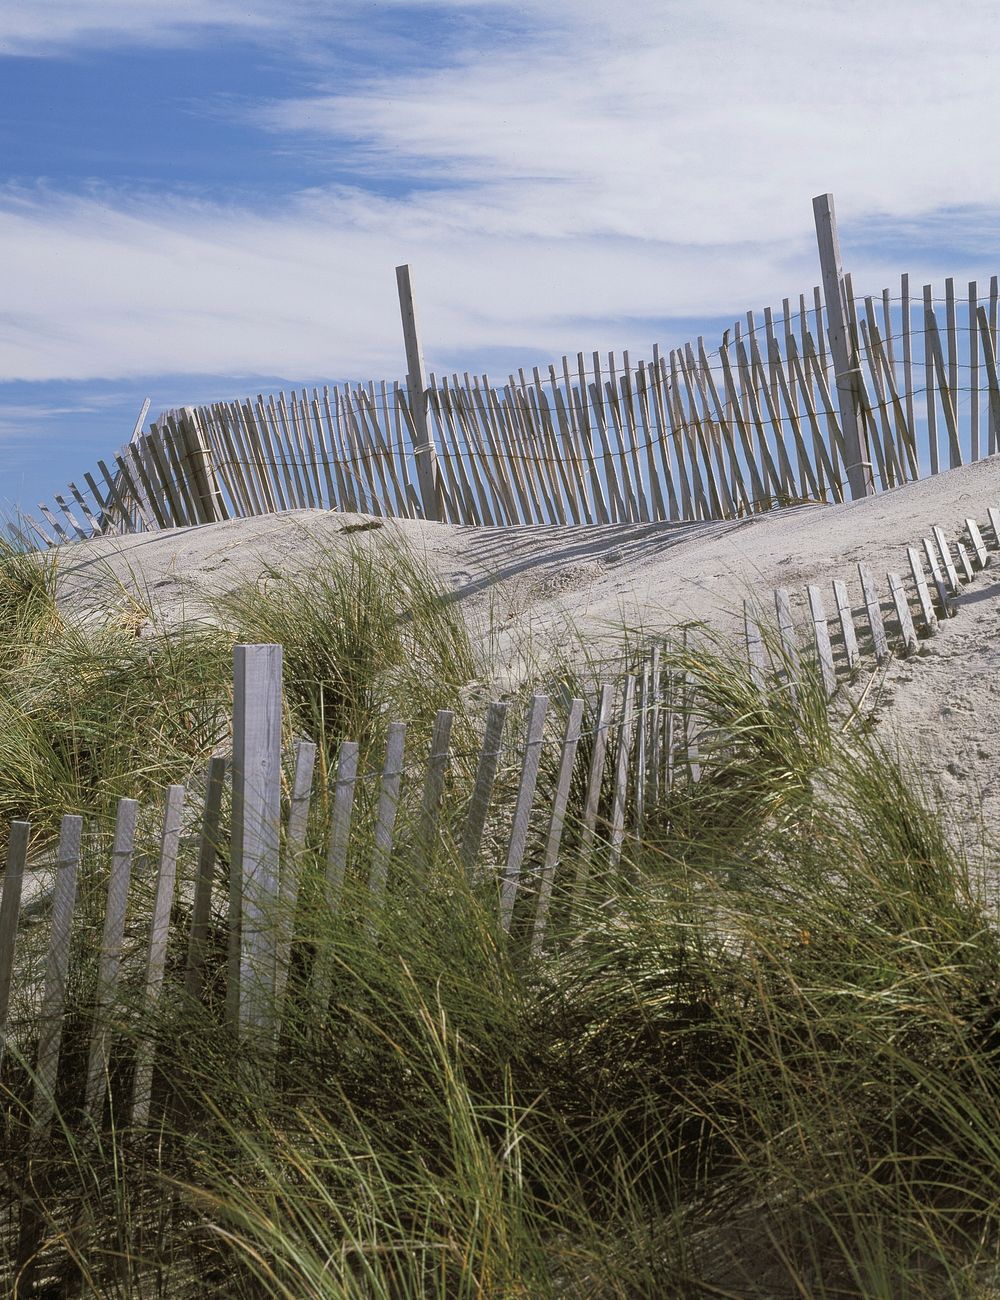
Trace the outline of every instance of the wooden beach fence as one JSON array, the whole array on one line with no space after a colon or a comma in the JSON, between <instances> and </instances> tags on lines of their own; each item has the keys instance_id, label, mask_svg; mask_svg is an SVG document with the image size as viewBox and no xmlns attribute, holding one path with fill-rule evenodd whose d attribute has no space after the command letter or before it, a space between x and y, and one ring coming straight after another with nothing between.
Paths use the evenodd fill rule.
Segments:
<instances>
[{"instance_id":1,"label":"wooden beach fence","mask_svg":"<svg viewBox=\"0 0 1000 1300\"><path fill-rule=\"evenodd\" d=\"M627 352L578 354L498 380L468 373L439 376L426 371L409 266L396 268L407 369L406 380L328 385L169 411L65 491L9 527L27 545L57 545L100 535L190 526L282 510L321 509L499 527L539 524L576 526L727 519L798 503L832 503L881 491L996 453L1000 426L998 363L998 279L969 283L961 300L952 278L915 294L906 275L877 295L857 295L841 261L832 195L813 200L822 287L736 320L713 350L702 339L639 359Z\"/></svg>"},{"instance_id":2,"label":"wooden beach fence","mask_svg":"<svg viewBox=\"0 0 1000 1300\"><path fill-rule=\"evenodd\" d=\"M166 999L208 999L223 1026L257 1052L272 1052L293 996L325 1009L333 987L332 954L302 935L296 904L305 864L319 871L319 895L332 915L344 907L349 875L373 942L381 942L379 917L388 903L425 888L443 853L494 901L498 930L538 959L577 921L587 897L603 902L616 872L629 871L630 847L654 816L669 815L667 797L678 783L704 779L712 748L726 741L703 734L697 698L658 645L644 661L595 686L594 694L557 702L537 693L511 724L511 705L497 700L486 710L479 743L460 755L454 750L451 712L436 715L428 749L414 758L403 723L389 725L384 750L362 764L359 743L345 738L331 770L324 826L310 820L317 768L315 743L299 737L289 773L281 765L282 657L278 646L238 646L234 653L233 753L210 759L201 790L171 786L164 797L155 854L139 848L139 805L121 799L108 852L108 881L93 979L91 1007L83 1113L88 1124L101 1125L118 1053L132 1051L131 1091L122 1112L141 1130L164 1102L157 1089L155 1015ZM775 591L773 614L745 607L746 657L757 690L796 690L812 671L828 696L867 667L879 672L892 653L909 654L934 632L944 611L935 605L922 551L910 547L908 575L859 573L799 592ZM54 851L52 905L41 980L28 1017L9 1013L18 985L22 883L31 867L29 822L11 824L0 905L0 1046L34 1065L28 1106L35 1140L41 1140L53 1119L73 962L88 958L73 942L85 826L79 816L66 816ZM966 548L970 574L955 572L958 590L1000 550L1000 512L990 509L986 528L967 518L962 540L931 528L936 558ZM135 903L136 864L152 858L155 877L137 951L122 940ZM468 765L469 792L456 807L449 773L459 758ZM291 982L292 954L299 949L311 968ZM372 781L375 800L358 802L358 787ZM233 790L229 832L226 828L226 785ZM132 1017L134 1032L121 1036L123 1018ZM218 935L228 933L228 946L218 958ZM218 870L228 846L229 871Z\"/></svg>"}]
</instances>

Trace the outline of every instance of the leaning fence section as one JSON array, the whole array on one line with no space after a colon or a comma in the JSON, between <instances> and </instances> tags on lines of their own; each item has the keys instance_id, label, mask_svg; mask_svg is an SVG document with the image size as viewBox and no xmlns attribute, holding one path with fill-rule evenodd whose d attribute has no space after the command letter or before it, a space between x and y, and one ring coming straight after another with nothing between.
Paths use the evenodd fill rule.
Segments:
<instances>
[{"instance_id":1,"label":"leaning fence section","mask_svg":"<svg viewBox=\"0 0 1000 1300\"><path fill-rule=\"evenodd\" d=\"M996 453L1000 426L998 363L998 283L911 287L908 276L878 294L858 296L846 274L832 315L820 289L736 321L711 351L703 338L638 359L628 353L582 354L495 380L484 374L434 375L411 369L408 380L302 389L171 411L47 504L18 525L24 540L50 545L106 534L173 528L292 509L321 509L489 526L725 519L803 501L834 502L903 484Z\"/></svg>"}]
</instances>

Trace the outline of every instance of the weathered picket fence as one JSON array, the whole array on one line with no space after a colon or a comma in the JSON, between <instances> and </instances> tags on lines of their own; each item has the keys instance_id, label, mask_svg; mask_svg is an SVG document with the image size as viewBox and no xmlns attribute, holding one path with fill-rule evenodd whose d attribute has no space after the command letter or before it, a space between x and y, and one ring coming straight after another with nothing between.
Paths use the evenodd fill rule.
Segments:
<instances>
[{"instance_id":1,"label":"weathered picket fence","mask_svg":"<svg viewBox=\"0 0 1000 1300\"><path fill-rule=\"evenodd\" d=\"M307 850L320 865L322 904L333 915L343 906L348 878L369 900L365 923L375 930L388 895L421 889L442 852L493 898L499 930L536 956L568 926L594 891L605 891L627 860L627 847L668 811L678 788L703 779L703 765L725 749L726 737L707 732L691 679L667 670L663 644L656 644L641 663L571 700L534 694L511 737L510 705L496 700L486 709L480 741L460 754L452 743L453 713L437 713L427 753L408 753L406 725L390 723L382 760L364 771L358 742L339 744L319 828L310 816L318 747L300 738L291 757L282 753L282 656L280 646L235 647L233 748L208 762L203 799L174 784L166 791L152 865L138 852L137 829L143 811L133 799L120 800L111 844L92 992L82 1108L85 1119L100 1123L122 1015L144 1018L167 998L203 999L211 985L223 1024L250 1042L272 1043L291 996L330 999L330 964L318 956L305 984L288 980L298 941L297 902ZM878 668L894 654L908 655L955 610L955 596L1000 550L1000 508L989 508L986 533L972 517L964 522L968 546L936 527L908 554L909 574L888 573L883 584L861 565L857 594L840 578L832 582L836 620L828 620L820 587L774 593L775 619L745 605L746 648L751 676L762 689L796 691L804 673L814 673L829 697L870 658ZM71 962L89 959L74 940L83 863L94 869L81 816L66 815L50 869L53 885L43 961L38 946L37 907L20 907L32 832L26 820L11 825L0 907L0 1052L29 1064L31 1132L41 1141L54 1118L69 987L82 987ZM127 1115L140 1128L149 1121L155 1096L155 1039L137 1035ZM458 760L469 763L470 778L458 803L449 777ZM34 968L17 946L20 935L31 926ZM361 787L374 791L359 807Z\"/></svg>"},{"instance_id":2,"label":"weathered picket fence","mask_svg":"<svg viewBox=\"0 0 1000 1300\"><path fill-rule=\"evenodd\" d=\"M930 284L915 296L904 273L897 291L856 297L850 275L842 272L831 195L813 200L824 287L735 322L712 352L703 339L648 356L583 354L494 383L485 375L425 373L408 267L397 270L408 365L407 380L306 389L168 412L114 455L40 509L41 521L25 513L21 532L48 545L109 533L154 530L300 508L317 508L491 526L715 519L734 517L804 500L834 502L888 488L995 453L1000 445L1000 383L997 366L999 280L993 276L985 293L972 281L961 298L949 278L940 297Z\"/></svg>"}]
</instances>

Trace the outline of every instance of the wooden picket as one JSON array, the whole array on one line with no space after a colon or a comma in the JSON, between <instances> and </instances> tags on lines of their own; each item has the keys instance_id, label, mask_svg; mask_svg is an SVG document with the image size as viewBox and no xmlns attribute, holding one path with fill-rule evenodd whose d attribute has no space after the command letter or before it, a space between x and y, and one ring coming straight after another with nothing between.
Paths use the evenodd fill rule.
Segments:
<instances>
[{"instance_id":1,"label":"wooden picket","mask_svg":"<svg viewBox=\"0 0 1000 1300\"><path fill-rule=\"evenodd\" d=\"M161 847L147 956L144 1009L148 1014L155 1010L163 990L167 946L176 875L185 790L182 785L171 785L168 790L163 822ZM131 1122L136 1127L145 1126L150 1113L154 1052L154 1043L145 1036L141 1041L136 1056L132 1099Z\"/></svg>"},{"instance_id":2,"label":"wooden picket","mask_svg":"<svg viewBox=\"0 0 1000 1300\"><path fill-rule=\"evenodd\" d=\"M207 943L211 912L212 895L220 842L222 804L227 763L224 756L214 756L209 763L200 837L199 852L194 888L185 982L186 991L190 997L198 997L202 991L207 954Z\"/></svg>"},{"instance_id":3,"label":"wooden picket","mask_svg":"<svg viewBox=\"0 0 1000 1300\"><path fill-rule=\"evenodd\" d=\"M27 861L31 827L28 821L13 821L9 829L7 858L4 872L2 896L0 903L0 1064L3 1060L6 1037L7 1020L11 989L24 869Z\"/></svg>"},{"instance_id":4,"label":"wooden picket","mask_svg":"<svg viewBox=\"0 0 1000 1300\"><path fill-rule=\"evenodd\" d=\"M85 1113L95 1123L99 1122L104 1103L110 1045L110 1019L117 992L128 890L130 881L138 811L137 801L122 798L118 805L103 931L100 950L95 1008L88 1062L84 1105Z\"/></svg>"}]
</instances>

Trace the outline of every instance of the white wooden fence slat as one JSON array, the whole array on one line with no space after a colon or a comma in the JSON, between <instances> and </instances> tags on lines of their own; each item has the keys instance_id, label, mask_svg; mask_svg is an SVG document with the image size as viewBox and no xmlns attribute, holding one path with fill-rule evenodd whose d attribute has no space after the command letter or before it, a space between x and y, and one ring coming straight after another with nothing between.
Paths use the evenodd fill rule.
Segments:
<instances>
[{"instance_id":1,"label":"white wooden fence slat","mask_svg":"<svg viewBox=\"0 0 1000 1300\"><path fill-rule=\"evenodd\" d=\"M347 868L350 830L356 786L359 760L359 746L357 742L345 741L340 744L335 780L333 804L327 851L326 890L326 903L331 915L338 910Z\"/></svg>"},{"instance_id":2,"label":"white wooden fence slat","mask_svg":"<svg viewBox=\"0 0 1000 1300\"><path fill-rule=\"evenodd\" d=\"M979 352L976 315L978 303L978 294L976 281L971 281L968 285L968 329L970 372L970 380L969 384L972 394L970 410L970 442L971 460L978 460L980 456L979 363Z\"/></svg>"},{"instance_id":3,"label":"white wooden fence slat","mask_svg":"<svg viewBox=\"0 0 1000 1300\"><path fill-rule=\"evenodd\" d=\"M168 786L163 823L159 864L147 956L145 990L145 1011L152 1014L158 1004L163 986L171 911L174 895L185 790L183 785ZM149 1120L155 1042L144 1035L137 1049L133 1086L131 1120L133 1126L142 1128Z\"/></svg>"},{"instance_id":4,"label":"white wooden fence slat","mask_svg":"<svg viewBox=\"0 0 1000 1300\"><path fill-rule=\"evenodd\" d=\"M79 540L87 540L91 534L86 529L82 527L74 514L62 495L54 494L54 500L64 517L66 518Z\"/></svg>"},{"instance_id":5,"label":"white wooden fence slat","mask_svg":"<svg viewBox=\"0 0 1000 1300\"><path fill-rule=\"evenodd\" d=\"M649 711L650 749L646 799L647 806L655 805L659 798L661 789L662 755L661 699L662 691L662 677L660 664L661 648L659 644L653 646L650 670L650 689L651 693Z\"/></svg>"},{"instance_id":6,"label":"white wooden fence slat","mask_svg":"<svg viewBox=\"0 0 1000 1300\"><path fill-rule=\"evenodd\" d=\"M578 867L573 893L572 904L573 916L577 915L585 897L596 835L596 828L600 797L604 774L613 700L613 685L604 682L601 687L594 723L592 746L581 831Z\"/></svg>"},{"instance_id":7,"label":"white wooden fence slat","mask_svg":"<svg viewBox=\"0 0 1000 1300\"><path fill-rule=\"evenodd\" d=\"M980 337L987 376L988 420L988 450L991 455L996 451L997 431L1000 426L1000 380L997 373L997 358L995 345L997 308L997 277L991 277L990 314L988 318L985 308L979 307L977 314Z\"/></svg>"},{"instance_id":8,"label":"white wooden fence slat","mask_svg":"<svg viewBox=\"0 0 1000 1300\"><path fill-rule=\"evenodd\" d=\"M756 689L762 691L765 685L766 660L764 643L756 617L748 601L744 601L743 606L745 634L751 682Z\"/></svg>"},{"instance_id":9,"label":"white wooden fence slat","mask_svg":"<svg viewBox=\"0 0 1000 1300\"><path fill-rule=\"evenodd\" d=\"M649 709L650 683L648 664L644 664L638 682L635 770L635 834L641 838L645 821L645 801L647 781L647 724Z\"/></svg>"},{"instance_id":10,"label":"white wooden fence slat","mask_svg":"<svg viewBox=\"0 0 1000 1300\"><path fill-rule=\"evenodd\" d=\"M503 929L509 931L511 923L526 843L540 760L544 726L549 700L547 695L534 695L531 704L519 787L514 813L502 883L500 910Z\"/></svg>"},{"instance_id":11,"label":"white wooden fence slat","mask_svg":"<svg viewBox=\"0 0 1000 1300\"><path fill-rule=\"evenodd\" d=\"M403 771L406 724L394 721L388 725L386 755L381 777L369 881L369 889L372 908L369 928L373 930L375 914L381 905L386 894L393 833L399 805Z\"/></svg>"},{"instance_id":12,"label":"white wooden fence slat","mask_svg":"<svg viewBox=\"0 0 1000 1300\"><path fill-rule=\"evenodd\" d=\"M972 547L976 562L979 568L984 568L987 562L988 555L978 523L974 518L966 518L965 523Z\"/></svg>"},{"instance_id":13,"label":"white wooden fence slat","mask_svg":"<svg viewBox=\"0 0 1000 1300\"><path fill-rule=\"evenodd\" d=\"M532 949L536 956L540 954L544 945L544 938L560 847L566 819L566 812L575 759L580 738L584 701L574 697L571 701L562 743L559 771L557 777L539 887L532 938Z\"/></svg>"},{"instance_id":14,"label":"white wooden fence slat","mask_svg":"<svg viewBox=\"0 0 1000 1300\"><path fill-rule=\"evenodd\" d=\"M41 540L45 546L50 548L59 544L58 539L53 539L31 515L22 510L20 513L20 520L30 526L34 532Z\"/></svg>"},{"instance_id":15,"label":"white wooden fence slat","mask_svg":"<svg viewBox=\"0 0 1000 1300\"><path fill-rule=\"evenodd\" d=\"M31 828L29 821L15 820L9 826L7 858L3 879L2 900L0 904L0 1064L2 1064L6 1040L6 1034L23 879L27 859Z\"/></svg>"},{"instance_id":16,"label":"white wooden fence slat","mask_svg":"<svg viewBox=\"0 0 1000 1300\"><path fill-rule=\"evenodd\" d=\"M433 859L437 838L441 803L450 754L450 745L454 714L452 710L439 710L435 718L427 763L420 816L419 843L429 862Z\"/></svg>"},{"instance_id":17,"label":"white wooden fence slat","mask_svg":"<svg viewBox=\"0 0 1000 1300\"><path fill-rule=\"evenodd\" d=\"M844 646L847 663L850 671L854 671L860 662L860 658L853 615L848 588L842 580L834 579L832 584Z\"/></svg>"},{"instance_id":18,"label":"white wooden fence slat","mask_svg":"<svg viewBox=\"0 0 1000 1300\"><path fill-rule=\"evenodd\" d=\"M39 1027L31 1122L31 1141L36 1144L47 1133L55 1108L55 1092L64 1019L66 991L71 952L71 928L76 899L83 822L80 816L67 815L62 818L56 860L56 872L53 894L51 927L39 1015Z\"/></svg>"},{"instance_id":19,"label":"white wooden fence slat","mask_svg":"<svg viewBox=\"0 0 1000 1300\"><path fill-rule=\"evenodd\" d=\"M101 532L101 526L99 521L93 514L84 498L74 483L70 482L67 486L71 494L83 513L89 527L91 536L98 536Z\"/></svg>"},{"instance_id":20,"label":"white wooden fence slat","mask_svg":"<svg viewBox=\"0 0 1000 1300\"><path fill-rule=\"evenodd\" d=\"M99 961L95 1009L86 1083L84 1111L95 1123L99 1123L105 1095L110 1030L108 1018L117 988L138 810L138 803L131 799L121 799L118 806L111 858L111 867Z\"/></svg>"},{"instance_id":21,"label":"white wooden fence slat","mask_svg":"<svg viewBox=\"0 0 1000 1300\"><path fill-rule=\"evenodd\" d=\"M957 428L957 401L956 384L957 374L953 371L947 374L936 317L932 308L929 313L925 311L925 329L930 343L932 363L937 373L941 403L949 439L949 468L959 467L963 464Z\"/></svg>"},{"instance_id":22,"label":"white wooden fence slat","mask_svg":"<svg viewBox=\"0 0 1000 1300\"><path fill-rule=\"evenodd\" d=\"M973 579L974 573L967 550L961 540L956 540L955 547L958 557L960 571L962 580L968 582Z\"/></svg>"},{"instance_id":23,"label":"white wooden fence slat","mask_svg":"<svg viewBox=\"0 0 1000 1300\"><path fill-rule=\"evenodd\" d=\"M924 320L924 359L927 441L931 475L940 473L940 451L937 427L937 400L935 390L935 372L931 322L934 320L933 305L933 286L928 284L923 286ZM937 341L936 327L933 327L933 340Z\"/></svg>"},{"instance_id":24,"label":"white wooden fence slat","mask_svg":"<svg viewBox=\"0 0 1000 1300\"><path fill-rule=\"evenodd\" d=\"M427 414L425 365L417 320L409 264L396 267L398 295L405 342L407 365L407 397L415 434L413 448L424 519L435 520L441 519L438 497L438 470L434 442Z\"/></svg>"},{"instance_id":25,"label":"white wooden fence slat","mask_svg":"<svg viewBox=\"0 0 1000 1300\"><path fill-rule=\"evenodd\" d=\"M333 799L326 858L325 901L327 914L332 917L339 909L347 867L351 825L359 762L359 746L357 742L343 741L340 745L334 782ZM331 951L321 938L320 948L311 973L310 986L310 999L324 1015L329 1002L331 981Z\"/></svg>"},{"instance_id":26,"label":"white wooden fence slat","mask_svg":"<svg viewBox=\"0 0 1000 1300\"><path fill-rule=\"evenodd\" d=\"M942 528L938 526L932 526L932 533L938 549L952 595L958 595L960 590L958 575L956 569L951 552L950 546Z\"/></svg>"},{"instance_id":27,"label":"white wooden fence slat","mask_svg":"<svg viewBox=\"0 0 1000 1300\"><path fill-rule=\"evenodd\" d=\"M917 639L903 584L899 575L894 573L888 573L887 577L897 616L903 641L904 653L908 655L917 652Z\"/></svg>"},{"instance_id":28,"label":"white wooden fence slat","mask_svg":"<svg viewBox=\"0 0 1000 1300\"><path fill-rule=\"evenodd\" d=\"M795 627L791 611L790 594L785 588L778 588L774 592L776 613L779 634L785 661L784 667L793 704L797 698L797 682L801 672Z\"/></svg>"},{"instance_id":29,"label":"white wooden fence slat","mask_svg":"<svg viewBox=\"0 0 1000 1300\"><path fill-rule=\"evenodd\" d=\"M629 675L625 678L623 706L619 734L610 826L610 841L609 862L612 867L617 866L620 860L624 838L625 816L629 771L631 767L634 738L634 716L636 685L636 676Z\"/></svg>"},{"instance_id":30,"label":"white wooden fence slat","mask_svg":"<svg viewBox=\"0 0 1000 1300\"><path fill-rule=\"evenodd\" d=\"M684 729L685 757L690 782L695 783L700 781L702 773L700 758L699 733L695 709L695 680L692 672L686 672L684 683L683 711Z\"/></svg>"},{"instance_id":31,"label":"white wooden fence slat","mask_svg":"<svg viewBox=\"0 0 1000 1300\"><path fill-rule=\"evenodd\" d=\"M858 562L858 570L869 626L871 632L876 658L879 663L885 662L890 656L890 652L883 619L880 602L874 578L869 568Z\"/></svg>"},{"instance_id":32,"label":"white wooden fence slat","mask_svg":"<svg viewBox=\"0 0 1000 1300\"><path fill-rule=\"evenodd\" d=\"M468 876L472 877L480 850L500 756L503 733L508 705L504 702L492 702L488 709L482 745L479 756L473 792L466 819L461 846L461 859Z\"/></svg>"},{"instance_id":33,"label":"white wooden fence slat","mask_svg":"<svg viewBox=\"0 0 1000 1300\"><path fill-rule=\"evenodd\" d=\"M673 787L676 767L675 756L678 729L677 724L677 715L673 708L666 708L665 713L664 743L665 757L665 788L668 793ZM672 683L669 688L669 697L672 704L674 687Z\"/></svg>"},{"instance_id":34,"label":"white wooden fence slat","mask_svg":"<svg viewBox=\"0 0 1000 1300\"><path fill-rule=\"evenodd\" d=\"M846 467L853 497L866 496L875 491L863 427L859 426L854 372L857 362L844 309L841 287L842 270L836 220L832 194L823 194L813 199L815 223L823 275L824 296L829 326L828 331L832 351L846 451Z\"/></svg>"},{"instance_id":35,"label":"white wooden fence slat","mask_svg":"<svg viewBox=\"0 0 1000 1300\"><path fill-rule=\"evenodd\" d=\"M832 696L836 689L836 679L829 630L820 588L809 583L806 587L814 633L820 679L827 697Z\"/></svg>"},{"instance_id":36,"label":"white wooden fence slat","mask_svg":"<svg viewBox=\"0 0 1000 1300\"><path fill-rule=\"evenodd\" d=\"M209 763L194 890L185 982L185 992L192 998L199 997L203 989L213 888L220 842L221 815L227 762L224 756L214 756Z\"/></svg>"},{"instance_id":37,"label":"white wooden fence slat","mask_svg":"<svg viewBox=\"0 0 1000 1300\"><path fill-rule=\"evenodd\" d=\"M38 503L38 508L43 517L56 534L59 543L67 543L71 540L62 526L54 517L48 508L44 503Z\"/></svg>"},{"instance_id":38,"label":"white wooden fence slat","mask_svg":"<svg viewBox=\"0 0 1000 1300\"><path fill-rule=\"evenodd\" d=\"M903 389L905 397L907 426L911 433L915 430L914 409L913 403L914 393L912 375L911 316L911 304L908 272L901 275L901 310L903 369Z\"/></svg>"},{"instance_id":39,"label":"white wooden fence slat","mask_svg":"<svg viewBox=\"0 0 1000 1300\"><path fill-rule=\"evenodd\" d=\"M924 626L928 633L936 632L938 623L926 579L926 575L919 551L913 547L907 547L907 553L911 572L917 592Z\"/></svg>"},{"instance_id":40,"label":"white wooden fence slat","mask_svg":"<svg viewBox=\"0 0 1000 1300\"><path fill-rule=\"evenodd\" d=\"M937 593L943 617L951 617L954 612L946 582L938 562L938 558L931 538L922 538L922 545Z\"/></svg>"},{"instance_id":41,"label":"white wooden fence slat","mask_svg":"<svg viewBox=\"0 0 1000 1300\"><path fill-rule=\"evenodd\" d=\"M307 833L317 748L313 742L300 738L295 746L295 762L280 877L277 922L278 931L276 954L275 1002L276 1006L275 1037L279 1034L281 1010L289 974L297 902Z\"/></svg>"},{"instance_id":42,"label":"white wooden fence slat","mask_svg":"<svg viewBox=\"0 0 1000 1300\"><path fill-rule=\"evenodd\" d=\"M994 544L1000 548L1000 510L992 506L988 510L988 516L993 534L994 538ZM998 420L998 430L1000 430L1000 420Z\"/></svg>"},{"instance_id":43,"label":"white wooden fence slat","mask_svg":"<svg viewBox=\"0 0 1000 1300\"><path fill-rule=\"evenodd\" d=\"M230 957L227 1008L230 1022L244 1033L266 1031L272 1015L276 972L276 908L278 899L281 797L282 649L281 645L235 645L234 650L234 703L233 726Z\"/></svg>"}]
</instances>

